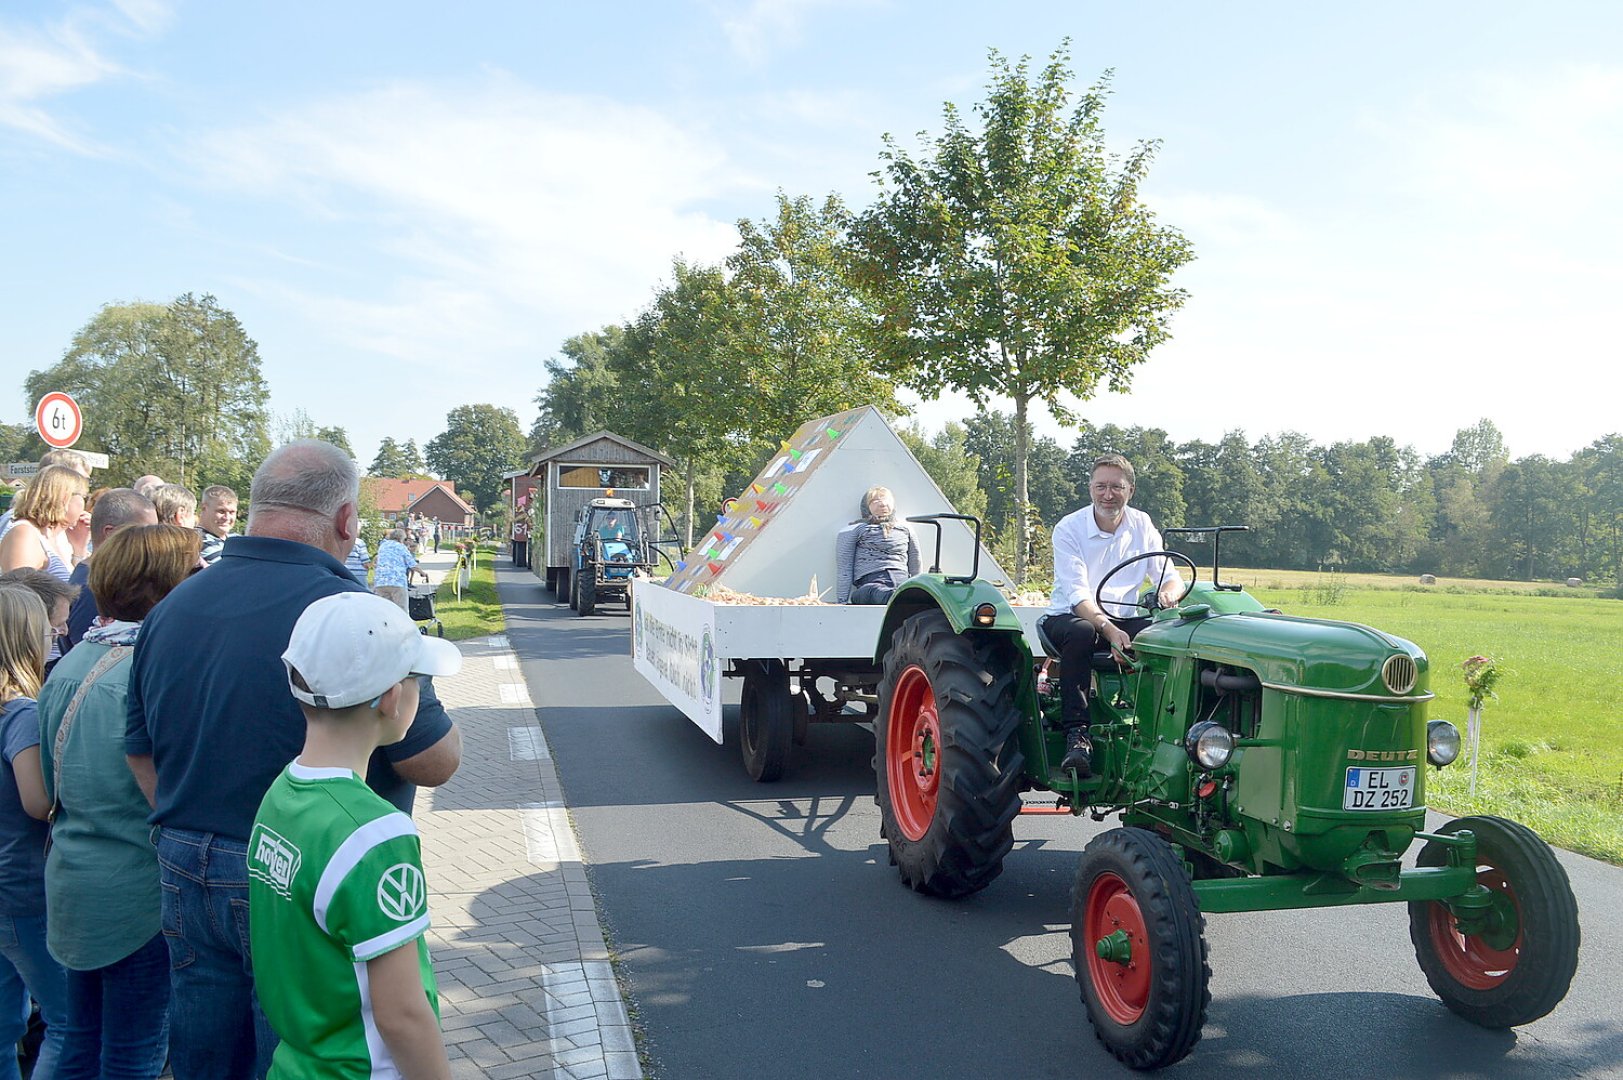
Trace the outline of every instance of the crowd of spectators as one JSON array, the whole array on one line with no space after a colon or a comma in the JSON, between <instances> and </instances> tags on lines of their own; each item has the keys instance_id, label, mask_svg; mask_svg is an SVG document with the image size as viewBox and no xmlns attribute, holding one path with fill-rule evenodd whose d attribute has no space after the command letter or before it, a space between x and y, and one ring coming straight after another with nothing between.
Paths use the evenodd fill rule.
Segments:
<instances>
[{"instance_id":1,"label":"crowd of spectators","mask_svg":"<svg viewBox=\"0 0 1623 1080\"><path fill-rule=\"evenodd\" d=\"M417 855L410 817L417 786L444 784L460 763L460 737L427 676L454 670L430 655L408 617L365 595L369 566L377 593L404 609L406 576L421 573L400 529L380 545L375 561L359 537L358 468L347 455L323 442L299 441L272 452L253 476L245 531L235 534L239 496L225 485L194 491L154 476L92 493L83 455L47 457L0 524L0 941L0 1041L21 1038L32 1000L45 1032L32 1069L36 1080L105 1076L199 1078L261 1077L319 1061L335 1075L387 1075L407 1053L429 1075L449 1075L435 1020L437 1001L425 949L426 907L384 944L355 939L310 882L278 879L275 919L261 918L267 896L249 882L296 872L254 826L262 801L276 782L315 787L354 808L374 807L384 838L363 830L344 847L357 875ZM339 607L394 651L328 659L338 668L373 678L362 701L294 697L325 669L308 653L295 671L289 644L304 613L323 598L347 597ZM368 969L356 992L254 977L284 945L311 963ZM329 633L311 638L322 651L341 653L355 642ZM352 768L335 767L334 747L366 747ZM14 1056L0 1053L0 1080L19 1075ZM356 1037L312 1047L348 1024Z\"/></svg>"}]
</instances>

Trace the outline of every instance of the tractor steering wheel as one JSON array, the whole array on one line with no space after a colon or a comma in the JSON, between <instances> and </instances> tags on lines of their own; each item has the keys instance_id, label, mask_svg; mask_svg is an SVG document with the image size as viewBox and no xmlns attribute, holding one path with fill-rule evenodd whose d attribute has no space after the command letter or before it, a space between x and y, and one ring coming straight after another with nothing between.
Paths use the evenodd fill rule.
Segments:
<instances>
[{"instance_id":1,"label":"tractor steering wheel","mask_svg":"<svg viewBox=\"0 0 1623 1080\"><path fill-rule=\"evenodd\" d=\"M1167 550L1156 550L1133 556L1119 563L1104 575L1095 590L1095 604L1107 615L1111 614L1102 598L1105 587L1117 574L1126 568L1140 562L1156 558L1164 558L1183 565L1189 569L1190 574L1184 590L1170 607L1176 607L1190 594L1198 578L1198 568L1190 558L1178 552ZM1159 608L1159 587L1146 594L1147 599L1109 601L1110 605L1134 607L1152 613Z\"/></svg>"}]
</instances>

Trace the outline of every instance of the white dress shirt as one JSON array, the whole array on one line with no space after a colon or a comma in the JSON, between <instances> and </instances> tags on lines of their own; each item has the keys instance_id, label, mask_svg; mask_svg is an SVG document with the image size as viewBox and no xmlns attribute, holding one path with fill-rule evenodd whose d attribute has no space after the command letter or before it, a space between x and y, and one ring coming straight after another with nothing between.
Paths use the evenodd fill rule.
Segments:
<instances>
[{"instance_id":1,"label":"white dress shirt","mask_svg":"<svg viewBox=\"0 0 1623 1080\"><path fill-rule=\"evenodd\" d=\"M1048 615L1069 614L1080 601L1094 599L1096 587L1107 572L1130 557L1163 548L1162 538L1147 514L1129 505L1114 533L1100 529L1091 504L1064 517L1053 529L1054 585ZM1103 595L1105 613L1117 618L1143 617L1149 612L1124 601L1135 600L1147 579L1153 592L1166 580L1182 581L1175 566L1165 558L1145 561L1113 577Z\"/></svg>"}]
</instances>

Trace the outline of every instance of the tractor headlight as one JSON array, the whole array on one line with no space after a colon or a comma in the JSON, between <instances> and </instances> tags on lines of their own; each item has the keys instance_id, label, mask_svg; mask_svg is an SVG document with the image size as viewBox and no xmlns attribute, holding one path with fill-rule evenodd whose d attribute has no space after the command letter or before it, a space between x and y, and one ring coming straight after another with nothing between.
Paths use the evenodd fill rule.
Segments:
<instances>
[{"instance_id":1,"label":"tractor headlight","mask_svg":"<svg viewBox=\"0 0 1623 1080\"><path fill-rule=\"evenodd\" d=\"M1235 746L1233 734L1220 723L1213 721L1204 721L1193 726L1186 735L1185 748L1191 759L1202 769L1209 771L1223 767L1231 758Z\"/></svg>"},{"instance_id":2,"label":"tractor headlight","mask_svg":"<svg viewBox=\"0 0 1623 1080\"><path fill-rule=\"evenodd\" d=\"M1460 752L1461 740L1458 728L1447 720L1435 719L1428 722L1427 733L1427 755L1430 762L1437 766L1447 766L1456 760Z\"/></svg>"}]
</instances>

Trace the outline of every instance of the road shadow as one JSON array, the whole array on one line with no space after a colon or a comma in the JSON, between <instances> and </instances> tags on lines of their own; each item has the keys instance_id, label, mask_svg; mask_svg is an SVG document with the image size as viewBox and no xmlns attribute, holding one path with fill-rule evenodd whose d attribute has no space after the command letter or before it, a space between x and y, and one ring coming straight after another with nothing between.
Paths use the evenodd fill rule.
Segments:
<instances>
[{"instance_id":1,"label":"road shadow","mask_svg":"<svg viewBox=\"0 0 1623 1080\"><path fill-rule=\"evenodd\" d=\"M587 873L604 896L634 895L685 906L687 917L666 914L653 934L635 909L606 919L605 931L625 966L658 1076L728 1078L928 1077L949 1080L1006 1077L1122 1077L1138 1075L1120 1064L1094 1039L1067 957L1039 964L1021 958L1020 942L1063 929L1063 897L1029 895L1005 881L962 901L941 901L911 893L898 881L879 844L865 851L842 851L810 843L811 858L713 861L702 865L611 864L590 866ZM1162 1071L1169 1076L1241 1076L1272 1080L1328 1076L1381 1076L1434 1080L1616 1076L1623 1047L1618 1026L1544 1037L1538 1025L1521 1032L1484 1031L1453 1016L1434 997L1405 993L1328 991L1284 996L1221 994L1211 1005L1203 1037L1187 1059ZM1075 857L1055 854L1068 876Z\"/></svg>"}]
</instances>

